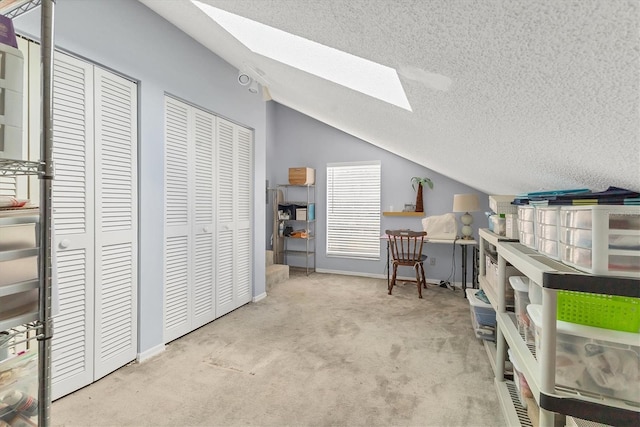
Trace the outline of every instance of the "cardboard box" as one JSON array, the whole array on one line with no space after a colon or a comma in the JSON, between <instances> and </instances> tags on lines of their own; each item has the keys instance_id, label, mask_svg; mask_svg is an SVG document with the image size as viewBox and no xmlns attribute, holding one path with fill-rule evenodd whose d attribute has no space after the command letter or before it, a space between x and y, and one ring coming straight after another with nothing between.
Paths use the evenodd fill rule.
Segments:
<instances>
[{"instance_id":1,"label":"cardboard box","mask_svg":"<svg viewBox=\"0 0 640 427\"><path fill-rule=\"evenodd\" d=\"M289 168L289 185L315 185L315 169L306 167L298 167L296 168Z\"/></svg>"}]
</instances>

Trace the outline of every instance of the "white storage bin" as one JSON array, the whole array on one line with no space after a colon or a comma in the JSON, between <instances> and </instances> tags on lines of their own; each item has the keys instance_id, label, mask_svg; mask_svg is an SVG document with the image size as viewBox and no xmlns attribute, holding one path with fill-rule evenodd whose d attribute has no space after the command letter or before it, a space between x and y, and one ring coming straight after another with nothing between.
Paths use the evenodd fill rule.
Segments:
<instances>
[{"instance_id":1,"label":"white storage bin","mask_svg":"<svg viewBox=\"0 0 640 427\"><path fill-rule=\"evenodd\" d=\"M515 195L489 195L489 206L492 211L498 214L516 214L518 206L511 204L515 198Z\"/></svg>"},{"instance_id":2,"label":"white storage bin","mask_svg":"<svg viewBox=\"0 0 640 427\"><path fill-rule=\"evenodd\" d=\"M519 218L519 231L534 236L535 234L535 224L533 221L521 220Z\"/></svg>"},{"instance_id":3,"label":"white storage bin","mask_svg":"<svg viewBox=\"0 0 640 427\"><path fill-rule=\"evenodd\" d=\"M517 214L505 214L506 230L505 236L510 239L519 239L519 235L518 220Z\"/></svg>"},{"instance_id":4,"label":"white storage bin","mask_svg":"<svg viewBox=\"0 0 640 427\"><path fill-rule=\"evenodd\" d=\"M514 382L517 390L520 403L523 408L526 408L527 406L526 398L533 398L533 394L516 360L512 355L511 349L508 349L508 356L511 363L513 367L514 375Z\"/></svg>"},{"instance_id":5,"label":"white storage bin","mask_svg":"<svg viewBox=\"0 0 640 427\"><path fill-rule=\"evenodd\" d=\"M640 335L636 334L586 326L557 320L556 347L556 384L586 393L640 403ZM538 358L541 353L541 339L544 329L542 322L542 306L531 304L526 308L535 327L535 342Z\"/></svg>"},{"instance_id":6,"label":"white storage bin","mask_svg":"<svg viewBox=\"0 0 640 427\"><path fill-rule=\"evenodd\" d=\"M640 277L640 206L594 205L596 206L563 206L560 212L560 236L559 253L561 261L571 266L591 274L623 276L628 277Z\"/></svg>"},{"instance_id":7,"label":"white storage bin","mask_svg":"<svg viewBox=\"0 0 640 427\"><path fill-rule=\"evenodd\" d=\"M22 93L24 89L23 86L23 67L24 61L22 52L20 50L8 45L0 43L0 88L4 88Z\"/></svg>"},{"instance_id":8,"label":"white storage bin","mask_svg":"<svg viewBox=\"0 0 640 427\"><path fill-rule=\"evenodd\" d=\"M539 237L537 240L537 249L539 252L544 254L551 258L555 259L559 259L558 244L558 239L547 239Z\"/></svg>"},{"instance_id":9,"label":"white storage bin","mask_svg":"<svg viewBox=\"0 0 640 427\"><path fill-rule=\"evenodd\" d=\"M530 248L535 249L537 250L535 236L535 234L530 234L520 230L519 235L519 241L524 245Z\"/></svg>"},{"instance_id":10,"label":"white storage bin","mask_svg":"<svg viewBox=\"0 0 640 427\"><path fill-rule=\"evenodd\" d=\"M528 205L521 206L518 206L518 220L519 242L532 249L537 250L536 241L536 222L534 206Z\"/></svg>"},{"instance_id":11,"label":"white storage bin","mask_svg":"<svg viewBox=\"0 0 640 427\"><path fill-rule=\"evenodd\" d=\"M38 269L37 256L31 256L29 257L15 259L7 261L0 261L0 286L4 286L26 281L38 279Z\"/></svg>"},{"instance_id":12,"label":"white storage bin","mask_svg":"<svg viewBox=\"0 0 640 427\"><path fill-rule=\"evenodd\" d=\"M37 239L36 234L36 223L24 223L26 224L6 225L0 225L0 252L5 251L17 250L22 249L35 248Z\"/></svg>"},{"instance_id":13,"label":"white storage bin","mask_svg":"<svg viewBox=\"0 0 640 427\"><path fill-rule=\"evenodd\" d=\"M485 278L495 294L498 295L498 264L489 256L485 255ZM512 287L505 282L505 303L506 307L514 307L514 292ZM505 269L505 280L508 281L511 276L518 276L522 274L514 267L509 265Z\"/></svg>"},{"instance_id":14,"label":"white storage bin","mask_svg":"<svg viewBox=\"0 0 640 427\"><path fill-rule=\"evenodd\" d=\"M526 308L530 303L528 294L529 290L529 279L525 276L509 276L509 282L514 292L514 305L518 329L519 333L524 336L527 343L533 343L534 341L532 327Z\"/></svg>"},{"instance_id":15,"label":"white storage bin","mask_svg":"<svg viewBox=\"0 0 640 427\"><path fill-rule=\"evenodd\" d=\"M562 206L560 214L560 225L567 227L587 229L603 227L607 229L640 231L640 207L636 206L612 205L594 205L592 206Z\"/></svg>"},{"instance_id":16,"label":"white storage bin","mask_svg":"<svg viewBox=\"0 0 640 427\"><path fill-rule=\"evenodd\" d=\"M529 290L528 295L531 303L534 304L542 304L542 286L532 280L529 280Z\"/></svg>"},{"instance_id":17,"label":"white storage bin","mask_svg":"<svg viewBox=\"0 0 640 427\"><path fill-rule=\"evenodd\" d=\"M538 224L556 225L559 223L559 218L560 206L535 206L535 212L536 220Z\"/></svg>"},{"instance_id":18,"label":"white storage bin","mask_svg":"<svg viewBox=\"0 0 640 427\"><path fill-rule=\"evenodd\" d=\"M560 227L560 242L570 246L575 246L588 249L592 249L592 231L589 229L583 229L564 227ZM612 230L608 237L608 249L634 250L640 250L640 233L636 235L619 232Z\"/></svg>"},{"instance_id":19,"label":"white storage bin","mask_svg":"<svg viewBox=\"0 0 640 427\"><path fill-rule=\"evenodd\" d=\"M529 205L522 205L518 206L518 215L519 219L526 221L534 222L535 220L535 211L533 206Z\"/></svg>"}]
</instances>

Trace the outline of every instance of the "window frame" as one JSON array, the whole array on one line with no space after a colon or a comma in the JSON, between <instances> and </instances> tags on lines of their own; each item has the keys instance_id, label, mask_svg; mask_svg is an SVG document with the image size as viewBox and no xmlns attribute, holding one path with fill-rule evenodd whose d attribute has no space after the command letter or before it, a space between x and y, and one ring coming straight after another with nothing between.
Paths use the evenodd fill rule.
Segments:
<instances>
[{"instance_id":1,"label":"window frame","mask_svg":"<svg viewBox=\"0 0 640 427\"><path fill-rule=\"evenodd\" d=\"M326 256L353 259L380 260L381 192L381 160L371 161L328 163L326 169Z\"/></svg>"}]
</instances>

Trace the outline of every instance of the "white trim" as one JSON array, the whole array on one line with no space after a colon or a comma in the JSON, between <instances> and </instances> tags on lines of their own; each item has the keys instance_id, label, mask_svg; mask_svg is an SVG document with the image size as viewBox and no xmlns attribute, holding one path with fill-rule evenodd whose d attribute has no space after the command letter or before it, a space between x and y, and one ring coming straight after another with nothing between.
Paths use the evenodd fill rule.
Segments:
<instances>
[{"instance_id":1,"label":"white trim","mask_svg":"<svg viewBox=\"0 0 640 427\"><path fill-rule=\"evenodd\" d=\"M255 296L252 298L252 302L256 303L266 298L268 293L264 292L262 294Z\"/></svg>"},{"instance_id":2,"label":"white trim","mask_svg":"<svg viewBox=\"0 0 640 427\"><path fill-rule=\"evenodd\" d=\"M387 279L387 274L369 273L359 272L345 271L317 268L315 273L328 274L336 274L350 276L366 277L370 278L383 279ZM437 279L425 278L426 282L433 285L440 285L441 280ZM415 280L415 277L403 276L398 276L396 280ZM454 282L453 286L457 288L462 289L462 282ZM468 284L467 288L471 288L471 284Z\"/></svg>"},{"instance_id":3,"label":"white trim","mask_svg":"<svg viewBox=\"0 0 640 427\"><path fill-rule=\"evenodd\" d=\"M138 363L142 363L147 361L151 358L164 352L166 348L165 344L160 344L147 350L141 353L137 354L136 360Z\"/></svg>"}]
</instances>

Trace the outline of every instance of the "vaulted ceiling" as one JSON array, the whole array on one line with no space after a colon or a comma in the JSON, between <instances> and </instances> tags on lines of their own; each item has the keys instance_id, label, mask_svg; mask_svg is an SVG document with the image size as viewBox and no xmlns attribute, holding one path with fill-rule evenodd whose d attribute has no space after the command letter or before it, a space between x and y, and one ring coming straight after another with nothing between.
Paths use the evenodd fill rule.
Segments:
<instances>
[{"instance_id":1,"label":"vaulted ceiling","mask_svg":"<svg viewBox=\"0 0 640 427\"><path fill-rule=\"evenodd\" d=\"M366 141L489 194L510 194L546 189L590 188L597 191L612 185L640 191L640 111L639 107L640 57L640 8L637 0L200 0L211 6L395 69L411 107L411 112L250 50L189 0L139 0L236 68L246 70L267 88L273 100Z\"/></svg>"}]
</instances>

